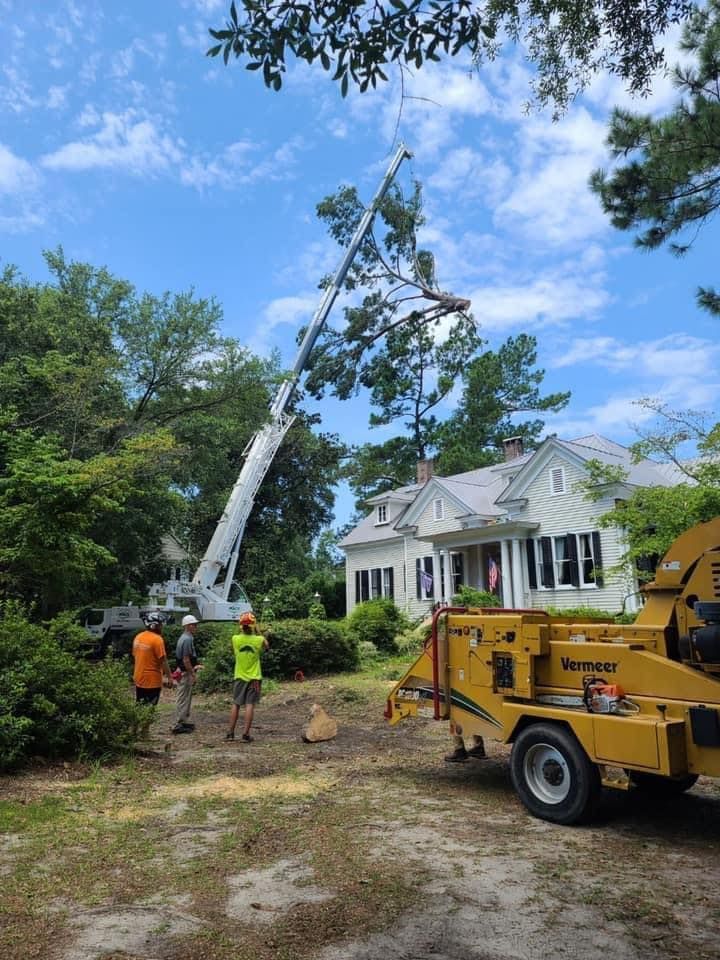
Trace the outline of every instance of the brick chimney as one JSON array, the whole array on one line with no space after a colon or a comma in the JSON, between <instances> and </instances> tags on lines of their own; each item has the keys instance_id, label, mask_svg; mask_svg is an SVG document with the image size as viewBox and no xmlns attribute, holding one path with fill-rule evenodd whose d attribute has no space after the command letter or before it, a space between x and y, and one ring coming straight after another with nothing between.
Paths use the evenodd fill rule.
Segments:
<instances>
[{"instance_id":1,"label":"brick chimney","mask_svg":"<svg viewBox=\"0 0 720 960\"><path fill-rule=\"evenodd\" d=\"M502 441L505 461L510 461L523 455L523 440L521 436L514 436L516 437L507 438Z\"/></svg>"},{"instance_id":2,"label":"brick chimney","mask_svg":"<svg viewBox=\"0 0 720 960\"><path fill-rule=\"evenodd\" d=\"M434 471L434 459L425 459L417 461L417 484L425 484L433 475Z\"/></svg>"}]
</instances>

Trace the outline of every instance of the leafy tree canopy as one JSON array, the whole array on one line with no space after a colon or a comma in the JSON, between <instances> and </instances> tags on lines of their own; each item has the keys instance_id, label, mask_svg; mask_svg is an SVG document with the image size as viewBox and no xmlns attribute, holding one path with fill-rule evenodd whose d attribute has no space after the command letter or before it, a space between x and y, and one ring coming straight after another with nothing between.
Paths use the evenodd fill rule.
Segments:
<instances>
[{"instance_id":1,"label":"leafy tree canopy","mask_svg":"<svg viewBox=\"0 0 720 960\"><path fill-rule=\"evenodd\" d=\"M646 457L672 464L684 481L674 486L639 488L628 497L617 501L615 507L601 518L601 525L622 527L629 547L618 566L631 562L642 580L654 579L656 565L677 537L695 524L708 521L720 515L720 424L709 425L707 415L692 411L675 411L654 401L644 400L640 405L656 414L656 422L652 428L644 432L631 449L636 462ZM590 464L589 497L597 499L604 496L608 485L623 484L628 476L624 470L607 466L597 461ZM689 442L696 445L698 456L688 459L680 457L679 449Z\"/></svg>"},{"instance_id":2,"label":"leafy tree canopy","mask_svg":"<svg viewBox=\"0 0 720 960\"><path fill-rule=\"evenodd\" d=\"M161 537L172 530L189 550L193 564L202 555L240 470L242 450L268 414L268 401L283 374L276 360L262 361L219 333L221 312L215 301L196 298L192 292L159 296L140 294L104 269L67 261L61 249L46 255L52 280L34 285L7 267L0 276L0 598L21 598L45 618L61 608L144 593L147 583L162 577ZM246 536L256 536L266 546L253 567L247 562L244 571L262 585L294 557L308 553L313 540L329 519L339 454L337 440L313 433L314 420L299 414L262 488Z\"/></svg>"},{"instance_id":3,"label":"leafy tree canopy","mask_svg":"<svg viewBox=\"0 0 720 960\"><path fill-rule=\"evenodd\" d=\"M635 240L639 247L650 250L667 243L677 256L686 253L701 228L720 208L720 0L708 0L707 4L695 11L684 29L682 49L693 55L696 65L675 70L675 83L681 97L673 110L661 119L616 108L611 118L608 140L614 158L620 162L611 173L598 169L590 181L615 227L624 230L640 230ZM720 316L720 294L710 288L699 288L699 305Z\"/></svg>"},{"instance_id":4,"label":"leafy tree canopy","mask_svg":"<svg viewBox=\"0 0 720 960\"><path fill-rule=\"evenodd\" d=\"M563 108L599 69L621 76L633 91L644 91L664 58L654 39L670 25L687 17L692 5L684 0L575 0L571 3L542 0L377 0L339 0L330 4L321 0L232 0L226 25L209 31L215 42L207 55L223 57L226 65L231 56L243 60L248 70L260 71L266 85L277 91L291 59L318 64L338 82L344 97L351 83L362 91L387 79L388 64L419 68L427 62L468 53L476 65L495 57L506 43L522 44L536 69L534 92L541 105L551 100Z\"/></svg>"},{"instance_id":5,"label":"leafy tree canopy","mask_svg":"<svg viewBox=\"0 0 720 960\"><path fill-rule=\"evenodd\" d=\"M525 450L531 450L538 442L545 423L541 418L519 421L516 415L531 412L558 412L566 406L570 398L570 392L558 392L544 396L540 393L545 371L537 368L537 343L535 337L525 334L509 338L496 351L486 350L474 359L463 373L463 393L455 411L443 425L439 437L438 471L445 475L473 469L497 461L503 438L521 436Z\"/></svg>"}]
</instances>

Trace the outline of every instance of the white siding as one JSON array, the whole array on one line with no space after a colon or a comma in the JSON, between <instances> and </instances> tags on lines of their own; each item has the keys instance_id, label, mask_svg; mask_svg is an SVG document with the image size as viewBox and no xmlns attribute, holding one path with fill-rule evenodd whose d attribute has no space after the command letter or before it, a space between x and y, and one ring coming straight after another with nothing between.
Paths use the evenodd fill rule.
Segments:
<instances>
[{"instance_id":1,"label":"white siding","mask_svg":"<svg viewBox=\"0 0 720 960\"><path fill-rule=\"evenodd\" d=\"M559 536L569 533L587 533L597 529L600 537L603 571L616 565L624 551L617 528L600 529L596 519L613 507L613 500L589 501L582 490L577 488L586 480L586 474L572 463L556 455L552 457L526 489L527 506L517 517L526 520L539 522L540 526L533 538ZM562 607L589 606L618 612L622 607L624 597L636 588L623 577L610 577L605 571L603 587L559 587L553 590L544 588L530 591L533 606L540 607L547 605ZM565 468L565 494L551 494L550 471L559 465Z\"/></svg>"},{"instance_id":2,"label":"white siding","mask_svg":"<svg viewBox=\"0 0 720 960\"><path fill-rule=\"evenodd\" d=\"M443 494L433 495L417 520L417 536L433 536L443 533L456 531L461 529L458 517L466 514L468 510L460 510L453 501ZM435 499L444 499L444 516L442 520L434 520L434 503Z\"/></svg>"}]
</instances>

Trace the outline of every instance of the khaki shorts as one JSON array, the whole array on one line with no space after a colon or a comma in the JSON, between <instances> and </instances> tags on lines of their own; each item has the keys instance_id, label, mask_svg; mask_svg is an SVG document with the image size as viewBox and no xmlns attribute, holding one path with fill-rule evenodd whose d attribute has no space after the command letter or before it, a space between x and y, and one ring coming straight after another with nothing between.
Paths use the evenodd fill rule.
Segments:
<instances>
[{"instance_id":1,"label":"khaki shorts","mask_svg":"<svg viewBox=\"0 0 720 960\"><path fill-rule=\"evenodd\" d=\"M254 704L258 703L261 697L261 680L253 680L247 681L239 680L235 680L233 688L233 700L236 705L241 706L247 704Z\"/></svg>"}]
</instances>

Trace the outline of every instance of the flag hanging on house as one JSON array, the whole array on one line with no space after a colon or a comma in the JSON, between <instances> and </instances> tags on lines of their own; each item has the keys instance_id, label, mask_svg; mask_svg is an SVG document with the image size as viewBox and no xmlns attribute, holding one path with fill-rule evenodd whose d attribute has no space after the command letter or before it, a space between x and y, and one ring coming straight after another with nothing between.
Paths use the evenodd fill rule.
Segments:
<instances>
[{"instance_id":1,"label":"flag hanging on house","mask_svg":"<svg viewBox=\"0 0 720 960\"><path fill-rule=\"evenodd\" d=\"M431 592L433 587L433 578L431 574L424 570L420 570L420 581L422 589L426 594Z\"/></svg>"},{"instance_id":2,"label":"flag hanging on house","mask_svg":"<svg viewBox=\"0 0 720 960\"><path fill-rule=\"evenodd\" d=\"M490 591L494 592L498 584L499 576L499 569L497 564L492 556L489 560L488 571L488 584Z\"/></svg>"}]
</instances>

